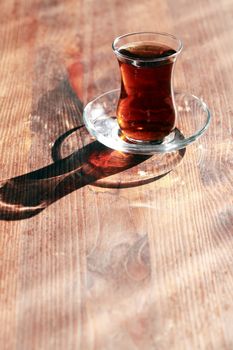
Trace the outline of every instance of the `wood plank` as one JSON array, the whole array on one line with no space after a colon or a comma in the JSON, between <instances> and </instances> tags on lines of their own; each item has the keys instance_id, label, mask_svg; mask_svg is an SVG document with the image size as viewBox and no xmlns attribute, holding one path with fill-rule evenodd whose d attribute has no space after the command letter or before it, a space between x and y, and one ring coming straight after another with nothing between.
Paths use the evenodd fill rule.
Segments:
<instances>
[{"instance_id":1,"label":"wood plank","mask_svg":"<svg viewBox=\"0 0 233 350\"><path fill-rule=\"evenodd\" d=\"M0 310L0 346L1 350L100 349L178 349L233 349L232 325L233 319L233 265L232 146L233 86L231 74L233 61L232 1L226 0L215 2L198 0L193 3L181 0L151 1L127 3L120 0L105 0L98 2L92 0L42 1L10 0L1 4L1 32L0 131L1 172L0 193ZM104 187L94 183L95 179L103 177L106 184L109 179L101 161L104 155L114 160L113 154L96 145L86 147L85 152L72 155L78 146L86 145L88 137L83 128L70 132L81 125L83 106L94 97L119 85L119 73L117 63L111 49L111 42L117 35L138 30L147 30L171 32L181 37L185 48L175 68L175 85L178 90L190 92L203 98L211 108L213 119L207 134L188 149L177 161L177 166L167 175L140 186ZM122 158L122 179L128 179L140 169L141 160ZM60 154L53 151L60 141L63 156L71 156L54 164L54 158ZM126 169L134 161L134 172Z\"/></svg>"}]
</instances>

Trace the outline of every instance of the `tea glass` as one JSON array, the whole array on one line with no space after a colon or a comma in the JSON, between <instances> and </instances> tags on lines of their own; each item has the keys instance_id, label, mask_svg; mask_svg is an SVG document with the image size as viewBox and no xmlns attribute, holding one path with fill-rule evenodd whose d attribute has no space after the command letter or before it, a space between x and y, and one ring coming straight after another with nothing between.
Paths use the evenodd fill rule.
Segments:
<instances>
[{"instance_id":1,"label":"tea glass","mask_svg":"<svg viewBox=\"0 0 233 350\"><path fill-rule=\"evenodd\" d=\"M159 144L165 142L170 142L174 135L173 131L176 124L177 113L174 96L173 85L174 65L178 56L182 50L182 42L173 35L165 33L145 32L137 32L120 36L115 39L112 45L113 50L117 58L119 64L121 77L121 89L116 111L117 119L122 137L131 142L136 143L148 143Z\"/></svg>"}]
</instances>

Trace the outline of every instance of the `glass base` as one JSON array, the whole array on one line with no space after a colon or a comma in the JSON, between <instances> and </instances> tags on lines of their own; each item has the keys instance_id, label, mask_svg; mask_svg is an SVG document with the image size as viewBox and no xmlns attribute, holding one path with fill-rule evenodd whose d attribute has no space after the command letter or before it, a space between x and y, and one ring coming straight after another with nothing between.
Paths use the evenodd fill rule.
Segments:
<instances>
[{"instance_id":1,"label":"glass base","mask_svg":"<svg viewBox=\"0 0 233 350\"><path fill-rule=\"evenodd\" d=\"M124 137L122 139L120 130L116 118L116 111L120 90L116 89L105 93L86 105L83 116L85 125L92 136L93 136L100 142L106 146L116 150L128 153L148 155L152 155L156 153L165 153L179 150L185 148L199 138L207 129L209 125L211 117L210 112L206 104L199 98L187 93L175 93L175 100L178 114L176 128L168 136L164 142L156 143L136 143L131 141Z\"/></svg>"},{"instance_id":2,"label":"glass base","mask_svg":"<svg viewBox=\"0 0 233 350\"><path fill-rule=\"evenodd\" d=\"M148 141L138 140L134 139L127 136L120 130L119 131L119 137L126 142L141 145L159 145L168 143L174 140L175 136L175 132L173 131L171 131L169 135L164 138L165 139L159 140Z\"/></svg>"}]
</instances>

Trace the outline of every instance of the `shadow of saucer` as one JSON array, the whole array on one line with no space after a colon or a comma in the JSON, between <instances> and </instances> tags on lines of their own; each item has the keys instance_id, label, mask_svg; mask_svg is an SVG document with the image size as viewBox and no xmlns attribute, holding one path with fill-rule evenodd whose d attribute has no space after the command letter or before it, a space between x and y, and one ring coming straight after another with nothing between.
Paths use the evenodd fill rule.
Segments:
<instances>
[{"instance_id":1,"label":"shadow of saucer","mask_svg":"<svg viewBox=\"0 0 233 350\"><path fill-rule=\"evenodd\" d=\"M124 153L117 151L111 150L111 164L117 167L122 163L122 160L126 161L126 159L130 160L143 159L143 161L136 162L133 166L130 166L117 172L114 171L103 178L95 179L97 180L90 185L94 186L108 188L126 188L140 186L157 180L164 176L176 167L181 161L185 155L186 149L180 149L182 150L165 153L157 153L153 155L141 156L134 154ZM81 127L78 129L72 129L57 139L52 150L52 157L55 162L63 159L81 147L81 145L93 142L93 138L86 129ZM95 158L95 166L103 166L105 161L104 158ZM182 139L183 135L179 132L179 138Z\"/></svg>"},{"instance_id":2,"label":"shadow of saucer","mask_svg":"<svg viewBox=\"0 0 233 350\"><path fill-rule=\"evenodd\" d=\"M66 195L86 185L92 184L96 186L120 188L138 186L158 179L167 174L171 170L168 166L163 168L163 172L156 176L156 163L151 170L149 161L152 160L154 156L127 154L110 149L96 141L91 140L89 135L84 127L80 126L68 131L58 138L54 144L52 151L52 155L55 162L50 165L35 171L13 178L0 182L0 220L17 220L29 218L37 214L54 202ZM63 159L61 149L64 142L71 135L79 140L77 133L82 131L80 137L82 145L85 140L91 143L87 143ZM141 170L134 170L141 165L150 170L150 176L145 175ZM179 156L179 161L184 157L185 150L178 152ZM174 164L174 157L170 156L173 161ZM86 134L86 139L82 137Z\"/></svg>"}]
</instances>

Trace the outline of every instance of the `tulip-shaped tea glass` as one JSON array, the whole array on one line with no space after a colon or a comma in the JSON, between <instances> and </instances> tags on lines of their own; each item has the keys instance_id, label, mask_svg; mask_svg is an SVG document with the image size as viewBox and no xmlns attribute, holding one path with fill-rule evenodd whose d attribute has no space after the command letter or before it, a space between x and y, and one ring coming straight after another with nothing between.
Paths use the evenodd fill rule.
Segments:
<instances>
[{"instance_id":1,"label":"tulip-shaped tea glass","mask_svg":"<svg viewBox=\"0 0 233 350\"><path fill-rule=\"evenodd\" d=\"M119 63L121 78L121 86L120 95L116 111L117 119L122 135L126 137L129 141L137 143L163 143L168 137L170 141L174 136L172 132L175 126L177 114L173 90L173 74L175 62L182 49L182 42L174 36L166 33L140 32L142 33L132 33L121 36L115 39L112 46Z\"/></svg>"}]
</instances>

